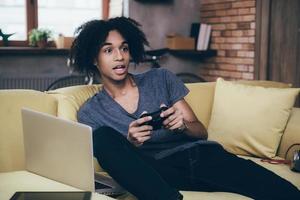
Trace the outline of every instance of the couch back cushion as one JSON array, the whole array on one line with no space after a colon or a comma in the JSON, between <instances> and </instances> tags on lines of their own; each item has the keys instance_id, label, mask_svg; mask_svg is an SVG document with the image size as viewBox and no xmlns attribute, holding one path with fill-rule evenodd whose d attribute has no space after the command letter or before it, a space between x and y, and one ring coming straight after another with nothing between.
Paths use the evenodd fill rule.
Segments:
<instances>
[{"instance_id":1,"label":"couch back cushion","mask_svg":"<svg viewBox=\"0 0 300 200\"><path fill-rule=\"evenodd\" d=\"M278 151L277 155L283 158L287 158L291 159L293 154L295 150L299 149L300 145L300 108L293 107L290 117L284 132ZM299 144L297 145L294 144Z\"/></svg>"},{"instance_id":2,"label":"couch back cushion","mask_svg":"<svg viewBox=\"0 0 300 200\"><path fill-rule=\"evenodd\" d=\"M12 171L25 169L24 148L22 127L21 112L21 107L26 107L34 110L51 114L56 116L57 108L57 100L54 98L42 92L35 91L31 90L0 90L0 120L1 124L0 129L0 172Z\"/></svg>"},{"instance_id":3,"label":"couch back cushion","mask_svg":"<svg viewBox=\"0 0 300 200\"><path fill-rule=\"evenodd\" d=\"M206 128L208 127L210 121L212 108L214 99L215 91L215 87L216 83L214 82L207 82L205 83L194 83L186 84L186 86L190 89L190 93L187 95L185 99L189 104L195 113L198 119L203 123ZM261 80L254 81L241 80L235 82L246 85L260 86L268 88L270 87L281 88L288 88L292 85L283 83L271 81L259 81Z\"/></svg>"},{"instance_id":4,"label":"couch back cushion","mask_svg":"<svg viewBox=\"0 0 300 200\"><path fill-rule=\"evenodd\" d=\"M214 96L215 84L214 82L208 82L206 83L194 83L186 84L190 91L190 93L184 98L191 107L195 113L199 121L200 120L207 129L210 119L211 113Z\"/></svg>"},{"instance_id":5,"label":"couch back cushion","mask_svg":"<svg viewBox=\"0 0 300 200\"><path fill-rule=\"evenodd\" d=\"M79 109L85 102L87 100L93 96L101 89L101 85L81 85L77 86L74 86L62 88L46 92L50 95L54 97L58 100L58 105L57 116L74 121L77 121L77 112Z\"/></svg>"},{"instance_id":6,"label":"couch back cushion","mask_svg":"<svg viewBox=\"0 0 300 200\"><path fill-rule=\"evenodd\" d=\"M288 120L296 98L299 92L299 89L291 88L267 88L234 83L218 79L215 90L215 94L211 120L208 130L209 135L209 139L218 141L229 151L236 154L245 155L249 155L261 157L275 157L280 141Z\"/></svg>"}]
</instances>

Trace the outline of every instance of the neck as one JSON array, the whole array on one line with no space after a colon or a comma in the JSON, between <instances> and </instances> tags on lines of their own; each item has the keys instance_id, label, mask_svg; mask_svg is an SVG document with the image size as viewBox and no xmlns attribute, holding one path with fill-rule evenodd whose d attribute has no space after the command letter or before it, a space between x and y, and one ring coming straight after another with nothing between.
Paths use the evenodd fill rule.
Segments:
<instances>
[{"instance_id":1,"label":"neck","mask_svg":"<svg viewBox=\"0 0 300 200\"><path fill-rule=\"evenodd\" d=\"M103 89L105 89L111 97L115 99L115 98L126 95L130 89L132 89L135 85L135 84L130 74L128 74L126 78L124 80L120 81L106 82L105 80L103 83Z\"/></svg>"}]
</instances>

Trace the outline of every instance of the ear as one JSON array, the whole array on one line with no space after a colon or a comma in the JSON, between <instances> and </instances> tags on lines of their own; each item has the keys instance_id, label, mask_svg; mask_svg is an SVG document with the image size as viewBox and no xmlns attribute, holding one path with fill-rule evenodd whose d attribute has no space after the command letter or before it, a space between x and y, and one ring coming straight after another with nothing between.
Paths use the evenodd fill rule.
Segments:
<instances>
[{"instance_id":1,"label":"ear","mask_svg":"<svg viewBox=\"0 0 300 200\"><path fill-rule=\"evenodd\" d=\"M95 66L98 66L98 63L96 59L95 59L93 63Z\"/></svg>"}]
</instances>

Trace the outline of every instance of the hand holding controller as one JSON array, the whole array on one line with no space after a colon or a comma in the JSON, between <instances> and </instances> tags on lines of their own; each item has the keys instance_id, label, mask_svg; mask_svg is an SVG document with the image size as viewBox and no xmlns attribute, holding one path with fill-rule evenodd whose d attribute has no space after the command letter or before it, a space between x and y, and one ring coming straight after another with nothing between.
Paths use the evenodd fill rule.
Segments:
<instances>
[{"instance_id":1,"label":"hand holding controller","mask_svg":"<svg viewBox=\"0 0 300 200\"><path fill-rule=\"evenodd\" d=\"M168 107L164 106L159 109L159 110L152 113L146 113L141 115L140 118L148 116L151 116L152 118L152 120L146 122L141 125L149 125L153 127L153 130L161 129L163 125L163 121L167 118L165 117L160 117L160 114L164 111L168 109Z\"/></svg>"}]
</instances>

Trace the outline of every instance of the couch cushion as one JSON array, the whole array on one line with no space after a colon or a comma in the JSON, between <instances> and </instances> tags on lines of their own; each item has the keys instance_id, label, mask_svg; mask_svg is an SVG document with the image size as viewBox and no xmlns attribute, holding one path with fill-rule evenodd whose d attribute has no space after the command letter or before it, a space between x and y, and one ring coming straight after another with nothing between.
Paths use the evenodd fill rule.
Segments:
<instances>
[{"instance_id":1,"label":"couch cushion","mask_svg":"<svg viewBox=\"0 0 300 200\"><path fill-rule=\"evenodd\" d=\"M254 162L273 172L292 183L293 184L300 189L300 173L298 173L291 171L287 165L283 164L272 164L265 162L261 162L261 159L247 156L240 156L241 158L246 159L252 160ZM185 191L179 191L184 195L184 199L189 200L197 200L201 199L210 200L249 200L252 199L245 196L234 193L224 192L205 192ZM127 194L122 196L116 199L125 200L136 200L136 198L132 195L128 193ZM276 159L280 159L280 157L276 157Z\"/></svg>"},{"instance_id":2,"label":"couch cushion","mask_svg":"<svg viewBox=\"0 0 300 200\"><path fill-rule=\"evenodd\" d=\"M279 149L278 150L278 156L285 157L287 158L285 159L291 159L293 153L296 149L300 149L300 122L300 108L295 108L295 106L292 110L291 115L288 122L287 126L282 137L282 138ZM299 145L295 145L291 148L290 148L293 144L297 144Z\"/></svg>"},{"instance_id":3,"label":"couch cushion","mask_svg":"<svg viewBox=\"0 0 300 200\"><path fill-rule=\"evenodd\" d=\"M256 163L273 172L283 178L287 180L297 187L300 191L300 173L294 172L290 170L289 165L283 164L271 164L267 162L263 162L262 163L261 158L256 158L248 156L238 156L242 158L251 160ZM283 159L280 157L276 157L273 159Z\"/></svg>"},{"instance_id":4,"label":"couch cushion","mask_svg":"<svg viewBox=\"0 0 300 200\"><path fill-rule=\"evenodd\" d=\"M21 108L25 107L42 112L48 113L56 116L57 106L57 100L54 98L41 92L30 90L0 90L0 120L1 124L0 129L0 172L8 171L21 170L25 169L23 136L22 129L21 112Z\"/></svg>"},{"instance_id":5,"label":"couch cushion","mask_svg":"<svg viewBox=\"0 0 300 200\"><path fill-rule=\"evenodd\" d=\"M202 83L190 83L185 85L189 88L190 92L185 98L185 99L191 107L195 113L197 117L204 125L207 129L211 116L211 112L214 99L215 87L216 82L208 82L204 83L200 82ZM287 88L291 87L291 84L289 84L278 82L271 81L257 80L253 81L253 80L249 81L245 80L240 80L235 82L247 85L260 86L268 88L268 87L283 88Z\"/></svg>"},{"instance_id":6,"label":"couch cushion","mask_svg":"<svg viewBox=\"0 0 300 200\"><path fill-rule=\"evenodd\" d=\"M253 155L261 157L275 157L279 143L287 122L296 97L299 93L299 89L285 88L286 89L270 88L266 88L254 86L248 86L241 84L233 83L218 79L216 87L211 120L208 130L209 134L209 139L220 142L224 147L224 148L233 153L243 155Z\"/></svg>"},{"instance_id":7,"label":"couch cushion","mask_svg":"<svg viewBox=\"0 0 300 200\"><path fill-rule=\"evenodd\" d=\"M256 163L264 167L273 172L292 183L293 184L300 189L300 173L298 173L291 171L287 165L283 164L270 164L266 162L261 162L261 159L252 157L244 156L240 156L240 157L251 160ZM206 200L245 200L252 199L238 194L233 193L223 192L196 192L186 191L182 191L180 192L184 195L184 199L191 200L205 199ZM276 159L281 159L278 157L276 157Z\"/></svg>"},{"instance_id":8,"label":"couch cushion","mask_svg":"<svg viewBox=\"0 0 300 200\"><path fill-rule=\"evenodd\" d=\"M184 98L191 107L197 117L203 124L207 129L209 122L211 114L211 110L213 102L214 94L215 83L213 82L210 82L206 83L194 83L186 84L186 85L190 91L190 93Z\"/></svg>"},{"instance_id":9,"label":"couch cushion","mask_svg":"<svg viewBox=\"0 0 300 200\"><path fill-rule=\"evenodd\" d=\"M60 117L75 121L77 121L77 112L84 102L88 99L94 95L100 90L101 86L102 85L81 85L77 86L74 86L62 88L46 92L49 94L54 97L58 99L58 108L57 115Z\"/></svg>"}]
</instances>

